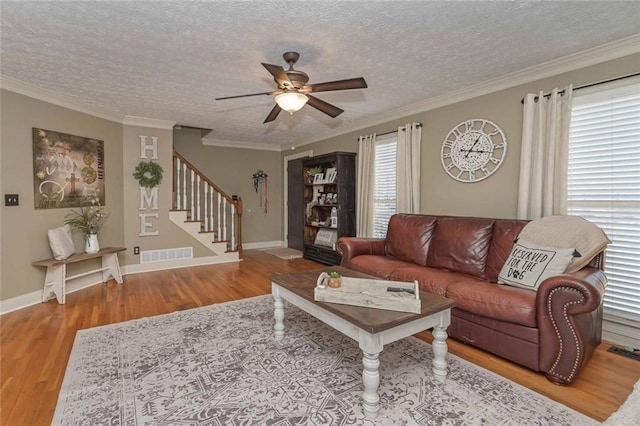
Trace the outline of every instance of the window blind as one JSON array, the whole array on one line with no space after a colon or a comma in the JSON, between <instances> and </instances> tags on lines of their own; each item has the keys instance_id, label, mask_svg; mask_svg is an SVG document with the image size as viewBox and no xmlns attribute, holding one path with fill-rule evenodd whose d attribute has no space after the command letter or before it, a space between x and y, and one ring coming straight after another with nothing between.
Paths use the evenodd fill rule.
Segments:
<instances>
[{"instance_id":1,"label":"window blind","mask_svg":"<svg viewBox=\"0 0 640 426\"><path fill-rule=\"evenodd\" d=\"M375 142L374 200L373 223L373 236L379 238L385 237L389 220L392 215L396 213L396 174L397 152L397 136L390 139Z\"/></svg>"},{"instance_id":2,"label":"window blind","mask_svg":"<svg viewBox=\"0 0 640 426\"><path fill-rule=\"evenodd\" d=\"M605 267L608 283L604 298L605 314L634 321L640 322L640 82L621 86L574 97L570 132L568 174L568 213L581 216L601 227L612 241L606 252Z\"/></svg>"}]
</instances>

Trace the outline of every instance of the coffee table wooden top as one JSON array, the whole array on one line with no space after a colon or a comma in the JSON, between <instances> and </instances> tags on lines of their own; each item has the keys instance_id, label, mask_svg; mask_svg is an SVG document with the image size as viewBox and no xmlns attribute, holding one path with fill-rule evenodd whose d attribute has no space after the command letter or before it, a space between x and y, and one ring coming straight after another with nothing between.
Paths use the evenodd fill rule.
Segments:
<instances>
[{"instance_id":1,"label":"coffee table wooden top","mask_svg":"<svg viewBox=\"0 0 640 426\"><path fill-rule=\"evenodd\" d=\"M314 301L314 289L316 285L317 279L321 272L330 272L335 271L346 277L380 279L376 277L341 267L328 267L328 268L276 275L270 277L271 281L281 287L299 296L320 306L324 309L348 321L367 332L374 334L439 312L454 307L455 303L453 300L421 291L420 295L421 303L421 313L417 314L338 304L334 303L318 302Z\"/></svg>"}]
</instances>

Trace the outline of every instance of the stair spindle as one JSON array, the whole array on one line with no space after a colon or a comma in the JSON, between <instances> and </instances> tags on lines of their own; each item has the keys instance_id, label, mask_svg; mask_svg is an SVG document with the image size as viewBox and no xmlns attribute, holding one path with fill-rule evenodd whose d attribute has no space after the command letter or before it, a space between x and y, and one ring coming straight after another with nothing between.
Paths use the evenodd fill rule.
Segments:
<instances>
[{"instance_id":1,"label":"stair spindle","mask_svg":"<svg viewBox=\"0 0 640 426\"><path fill-rule=\"evenodd\" d=\"M195 216L195 220L201 220L201 182L200 175L196 173L196 181L195 185L196 195L196 203Z\"/></svg>"},{"instance_id":2,"label":"stair spindle","mask_svg":"<svg viewBox=\"0 0 640 426\"><path fill-rule=\"evenodd\" d=\"M175 166L176 174L174 177L175 185L175 194L177 206L177 209L180 210L181 208L180 182L180 178L181 162L179 158L175 157L175 161L176 167Z\"/></svg>"},{"instance_id":3,"label":"stair spindle","mask_svg":"<svg viewBox=\"0 0 640 426\"><path fill-rule=\"evenodd\" d=\"M183 163L183 169L182 176L183 180L182 191L183 202L182 203L182 209L186 210L187 208L187 182L186 184L187 176L187 165Z\"/></svg>"},{"instance_id":4,"label":"stair spindle","mask_svg":"<svg viewBox=\"0 0 640 426\"><path fill-rule=\"evenodd\" d=\"M231 251L235 251L236 242L235 239L235 226L234 228L235 216L233 206L232 206L230 214L231 218Z\"/></svg>"},{"instance_id":5,"label":"stair spindle","mask_svg":"<svg viewBox=\"0 0 640 426\"><path fill-rule=\"evenodd\" d=\"M190 190L190 220L194 220L195 201L194 192L195 173L193 169L191 169Z\"/></svg>"},{"instance_id":6,"label":"stair spindle","mask_svg":"<svg viewBox=\"0 0 640 426\"><path fill-rule=\"evenodd\" d=\"M217 233L217 237L216 241L222 239L221 228L221 200L222 196L218 191L217 203L218 211L218 222Z\"/></svg>"},{"instance_id":7,"label":"stair spindle","mask_svg":"<svg viewBox=\"0 0 640 426\"><path fill-rule=\"evenodd\" d=\"M203 184L203 209L204 231L208 233L209 224L209 220L208 207L207 198L209 190L208 191L209 186L205 181Z\"/></svg>"},{"instance_id":8,"label":"stair spindle","mask_svg":"<svg viewBox=\"0 0 640 426\"><path fill-rule=\"evenodd\" d=\"M213 231L214 229L214 216L213 212L214 208L214 192L213 187L210 187L209 204L209 211L210 215L209 226L209 231Z\"/></svg>"},{"instance_id":9,"label":"stair spindle","mask_svg":"<svg viewBox=\"0 0 640 426\"><path fill-rule=\"evenodd\" d=\"M227 239L227 200L225 197L223 200L223 231L224 239Z\"/></svg>"}]
</instances>

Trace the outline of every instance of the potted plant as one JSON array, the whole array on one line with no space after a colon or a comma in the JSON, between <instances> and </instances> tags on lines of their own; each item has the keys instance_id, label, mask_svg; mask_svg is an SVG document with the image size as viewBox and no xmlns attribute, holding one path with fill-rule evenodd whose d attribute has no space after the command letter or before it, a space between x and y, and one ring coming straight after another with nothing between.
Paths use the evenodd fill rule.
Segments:
<instances>
[{"instance_id":1,"label":"potted plant","mask_svg":"<svg viewBox=\"0 0 640 426\"><path fill-rule=\"evenodd\" d=\"M306 177L306 183L310 184L313 183L315 175L322 172L323 170L321 166L315 166L305 170Z\"/></svg>"},{"instance_id":2,"label":"potted plant","mask_svg":"<svg viewBox=\"0 0 640 426\"><path fill-rule=\"evenodd\" d=\"M328 286L332 288L339 288L341 285L341 276L338 272L334 271L329 274Z\"/></svg>"},{"instance_id":3,"label":"potted plant","mask_svg":"<svg viewBox=\"0 0 640 426\"><path fill-rule=\"evenodd\" d=\"M65 216L65 224L67 224L74 230L82 231L85 235L85 251L88 253L95 253L100 250L97 235L108 215L104 212L102 206L95 206L81 207L79 211L73 210Z\"/></svg>"}]
</instances>

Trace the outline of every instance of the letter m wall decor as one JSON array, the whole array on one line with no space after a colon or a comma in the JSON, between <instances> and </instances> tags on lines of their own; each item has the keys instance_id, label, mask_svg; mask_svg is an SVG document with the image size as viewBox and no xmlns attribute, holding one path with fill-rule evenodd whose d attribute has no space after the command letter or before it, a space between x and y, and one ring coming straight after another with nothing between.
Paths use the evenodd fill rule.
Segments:
<instances>
[{"instance_id":1,"label":"letter m wall decor","mask_svg":"<svg viewBox=\"0 0 640 426\"><path fill-rule=\"evenodd\" d=\"M36 209L62 208L77 207L93 205L105 205L104 141L83 137L37 128L33 128L34 201Z\"/></svg>"}]
</instances>

